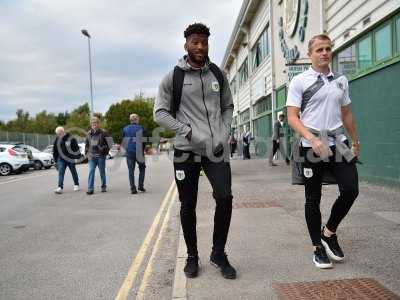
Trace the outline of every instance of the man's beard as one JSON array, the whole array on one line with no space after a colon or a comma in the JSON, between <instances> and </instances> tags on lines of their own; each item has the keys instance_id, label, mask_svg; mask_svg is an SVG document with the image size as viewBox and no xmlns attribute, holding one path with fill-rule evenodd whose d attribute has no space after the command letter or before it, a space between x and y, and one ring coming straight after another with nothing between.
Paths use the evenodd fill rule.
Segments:
<instances>
[{"instance_id":1,"label":"man's beard","mask_svg":"<svg viewBox=\"0 0 400 300\"><path fill-rule=\"evenodd\" d=\"M205 57L201 60L198 60L195 55L191 54L193 53L188 53L190 60L199 65L204 65L205 61L206 63L206 57L208 56L203 56Z\"/></svg>"}]
</instances>

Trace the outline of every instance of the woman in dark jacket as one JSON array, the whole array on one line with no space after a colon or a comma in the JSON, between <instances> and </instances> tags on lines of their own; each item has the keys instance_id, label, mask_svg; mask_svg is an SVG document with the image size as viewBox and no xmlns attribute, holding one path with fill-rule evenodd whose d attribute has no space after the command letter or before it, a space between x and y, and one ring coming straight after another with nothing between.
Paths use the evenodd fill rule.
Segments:
<instances>
[{"instance_id":1,"label":"woman in dark jacket","mask_svg":"<svg viewBox=\"0 0 400 300\"><path fill-rule=\"evenodd\" d=\"M81 157L79 146L76 139L72 137L69 133L65 133L64 127L57 127L55 131L57 136L54 142L53 147L53 158L57 165L58 169L58 187L55 191L56 194L62 194L63 190L64 176L67 166L70 170L74 183L74 191L79 191L79 179L75 165Z\"/></svg>"}]
</instances>

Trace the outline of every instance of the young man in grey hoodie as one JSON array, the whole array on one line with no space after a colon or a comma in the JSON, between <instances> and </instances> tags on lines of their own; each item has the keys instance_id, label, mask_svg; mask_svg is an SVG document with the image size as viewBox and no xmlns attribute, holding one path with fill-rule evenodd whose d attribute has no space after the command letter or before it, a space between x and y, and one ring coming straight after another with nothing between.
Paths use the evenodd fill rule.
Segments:
<instances>
[{"instance_id":1,"label":"young man in grey hoodie","mask_svg":"<svg viewBox=\"0 0 400 300\"><path fill-rule=\"evenodd\" d=\"M233 111L233 103L228 81L226 77L208 58L208 38L210 34L209 29L204 24L196 23L188 26L184 33L186 41L184 46L187 53L179 62L177 66L184 75L179 107L174 106L175 101L174 93L180 93L172 88L176 85L174 71L169 72L160 84L154 108L154 118L157 123L165 128L176 132L176 138L174 148L174 164L175 178L181 204L180 215L188 256L184 270L187 277L197 277L199 268L198 261L196 226L196 208L199 174L202 167L211 184L216 204L214 223L213 245L210 260L211 264L220 269L222 274L225 278L232 279L236 278L236 271L230 264L225 253L225 248L231 219L232 207L231 175L228 140ZM218 83L223 79L222 86Z\"/></svg>"}]
</instances>

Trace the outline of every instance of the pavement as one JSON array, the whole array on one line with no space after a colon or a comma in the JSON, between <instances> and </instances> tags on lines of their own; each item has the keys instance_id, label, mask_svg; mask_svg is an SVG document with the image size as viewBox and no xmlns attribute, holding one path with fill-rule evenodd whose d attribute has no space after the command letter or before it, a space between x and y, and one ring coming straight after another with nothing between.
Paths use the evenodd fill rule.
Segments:
<instances>
[{"instance_id":1,"label":"pavement","mask_svg":"<svg viewBox=\"0 0 400 300\"><path fill-rule=\"evenodd\" d=\"M199 277L187 280L183 272L186 257L186 249L180 228L179 203L173 181L172 162L164 155L152 157L147 167L146 193L133 197L129 194L126 165L122 159L108 163L109 193L97 193L89 198L84 192L87 166L79 166L82 183L82 192L72 192L71 176L67 173L65 193L61 196L53 193L56 171L52 170L13 177L0 178L1 201L0 224L0 299L229 299L400 299L394 294L400 295L400 187L390 187L361 182L359 196L349 214L338 229L338 237L347 259L330 270L318 270L312 262L312 248L304 218L304 187L290 185L290 168L282 161L275 167L270 167L265 159L243 160L237 157L231 161L234 203L231 227L226 248L231 264L238 270L237 280L226 280L209 262L212 241L214 206L210 185L205 175L200 177L197 216L198 241L201 269ZM330 208L337 195L337 186L324 186L321 207L324 222L328 219ZM393 293L390 298L374 292L373 283L366 279L372 279ZM278 288L290 283L287 298L278 298ZM353 295L358 290L354 280L363 280L363 294ZM305 291L292 291L300 282ZM335 288L343 282L354 286ZM320 283L321 291L310 285ZM328 284L326 280L344 280Z\"/></svg>"},{"instance_id":2,"label":"pavement","mask_svg":"<svg viewBox=\"0 0 400 300\"><path fill-rule=\"evenodd\" d=\"M193 279L186 279L182 271L186 249L180 231L179 238L168 239L170 247L172 242L178 244L172 295L172 299L279 299L275 284L306 282L317 282L325 280L371 278L395 294L400 295L400 264L399 260L400 238L400 187L389 187L360 182L360 193L350 212L337 230L338 237L346 256L345 262L334 264L334 269L322 270L315 267L312 261L312 248L304 217L304 187L290 185L290 168L280 161L276 167L269 167L267 160L262 159L242 160L238 158L231 161L232 168L234 207L226 252L232 265L237 269L238 275L236 280L225 280L216 269L208 263L212 244L213 218L215 203L211 195L211 188L205 175L200 179L197 209L197 222L199 254L201 262L201 271L198 277ZM321 207L323 223L327 221L331 207L337 196L337 186L324 186ZM323 297L316 292L315 299L352 299L351 290L332 291ZM177 231L179 227L179 203L175 202L171 226ZM148 299L156 298L171 299L168 293L148 295ZM159 280L163 274L158 274Z\"/></svg>"}]
</instances>

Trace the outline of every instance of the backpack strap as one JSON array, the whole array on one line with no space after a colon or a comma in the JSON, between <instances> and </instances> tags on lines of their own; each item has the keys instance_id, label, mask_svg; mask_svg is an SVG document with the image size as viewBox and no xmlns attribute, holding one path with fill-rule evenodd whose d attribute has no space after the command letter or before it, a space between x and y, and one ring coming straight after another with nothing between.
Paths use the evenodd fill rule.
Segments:
<instances>
[{"instance_id":1,"label":"backpack strap","mask_svg":"<svg viewBox=\"0 0 400 300\"><path fill-rule=\"evenodd\" d=\"M172 94L173 94L171 106L171 114L174 118L176 117L176 113L179 109L180 104L181 100L183 84L185 75L185 71L180 68L177 66L174 67L173 78L173 87Z\"/></svg>"},{"instance_id":2,"label":"backpack strap","mask_svg":"<svg viewBox=\"0 0 400 300\"><path fill-rule=\"evenodd\" d=\"M176 65L174 68L173 77L172 101L171 106L171 115L176 119L176 113L179 109L181 101L183 85L185 75L185 71ZM220 92L220 101L222 100L222 96L224 79L222 72L218 66L213 63L210 63L209 67L211 71L216 78L219 84ZM222 109L222 104L221 107Z\"/></svg>"}]
</instances>

